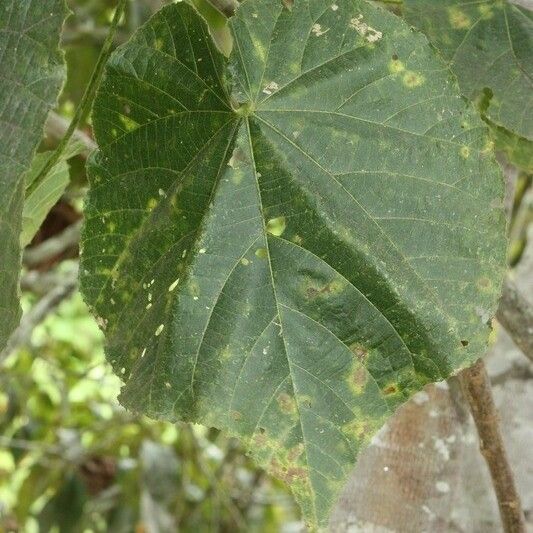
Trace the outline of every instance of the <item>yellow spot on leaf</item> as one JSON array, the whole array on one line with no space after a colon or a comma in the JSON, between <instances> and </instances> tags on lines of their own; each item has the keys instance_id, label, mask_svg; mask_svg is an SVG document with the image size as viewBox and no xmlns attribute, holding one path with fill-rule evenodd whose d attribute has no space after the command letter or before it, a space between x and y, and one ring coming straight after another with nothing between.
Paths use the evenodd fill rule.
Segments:
<instances>
[{"instance_id":1,"label":"yellow spot on leaf","mask_svg":"<svg viewBox=\"0 0 533 533\"><path fill-rule=\"evenodd\" d=\"M425 83L425 79L423 75L419 73L412 71L406 71L403 77L403 84L409 88L415 88L420 86Z\"/></svg>"},{"instance_id":2,"label":"yellow spot on leaf","mask_svg":"<svg viewBox=\"0 0 533 533\"><path fill-rule=\"evenodd\" d=\"M235 185L239 185L242 181L244 177L244 173L243 172L239 170L235 170L231 175L231 180Z\"/></svg>"},{"instance_id":3,"label":"yellow spot on leaf","mask_svg":"<svg viewBox=\"0 0 533 533\"><path fill-rule=\"evenodd\" d=\"M484 155L491 154L494 152L495 144L493 140L489 138L487 138L485 143L481 152Z\"/></svg>"},{"instance_id":4,"label":"yellow spot on leaf","mask_svg":"<svg viewBox=\"0 0 533 533\"><path fill-rule=\"evenodd\" d=\"M485 20L491 19L494 15L492 8L492 6L485 4L481 4L483 5L478 6L478 10L481 15L481 18Z\"/></svg>"},{"instance_id":5,"label":"yellow spot on leaf","mask_svg":"<svg viewBox=\"0 0 533 533\"><path fill-rule=\"evenodd\" d=\"M462 146L460 150L460 154L464 159L468 159L470 155L470 148L467 146Z\"/></svg>"},{"instance_id":6,"label":"yellow spot on leaf","mask_svg":"<svg viewBox=\"0 0 533 533\"><path fill-rule=\"evenodd\" d=\"M139 127L138 123L132 119L126 116L122 115L119 116L121 122L125 128L127 132L131 132Z\"/></svg>"},{"instance_id":7,"label":"yellow spot on leaf","mask_svg":"<svg viewBox=\"0 0 533 533\"><path fill-rule=\"evenodd\" d=\"M221 359L226 360L230 359L232 357L232 353L229 347L230 346L226 346L221 350L220 355Z\"/></svg>"},{"instance_id":8,"label":"yellow spot on leaf","mask_svg":"<svg viewBox=\"0 0 533 533\"><path fill-rule=\"evenodd\" d=\"M282 235L286 228L286 220L284 216L271 219L267 222L266 228L267 232L273 235L278 237Z\"/></svg>"},{"instance_id":9,"label":"yellow spot on leaf","mask_svg":"<svg viewBox=\"0 0 533 533\"><path fill-rule=\"evenodd\" d=\"M152 210L157 206L157 199L155 198L150 198L147 203L147 209L151 211Z\"/></svg>"},{"instance_id":10,"label":"yellow spot on leaf","mask_svg":"<svg viewBox=\"0 0 533 533\"><path fill-rule=\"evenodd\" d=\"M394 74L402 72L405 70L405 66L403 62L398 59L392 59L389 63L388 67L390 72Z\"/></svg>"},{"instance_id":11,"label":"yellow spot on leaf","mask_svg":"<svg viewBox=\"0 0 533 533\"><path fill-rule=\"evenodd\" d=\"M346 287L347 283L341 279L334 279L325 285L317 283L316 281L310 278L306 278L303 289L305 294L308 299L314 299L320 297L328 297L340 294Z\"/></svg>"},{"instance_id":12,"label":"yellow spot on leaf","mask_svg":"<svg viewBox=\"0 0 533 533\"><path fill-rule=\"evenodd\" d=\"M448 15L450 24L453 28L458 29L468 29L472 24L471 20L468 15L456 6L448 7Z\"/></svg>"},{"instance_id":13,"label":"yellow spot on leaf","mask_svg":"<svg viewBox=\"0 0 533 533\"><path fill-rule=\"evenodd\" d=\"M376 429L375 424L369 422L368 420L356 418L347 424L342 427L343 433L360 445L362 443L369 440L375 432Z\"/></svg>"}]
</instances>

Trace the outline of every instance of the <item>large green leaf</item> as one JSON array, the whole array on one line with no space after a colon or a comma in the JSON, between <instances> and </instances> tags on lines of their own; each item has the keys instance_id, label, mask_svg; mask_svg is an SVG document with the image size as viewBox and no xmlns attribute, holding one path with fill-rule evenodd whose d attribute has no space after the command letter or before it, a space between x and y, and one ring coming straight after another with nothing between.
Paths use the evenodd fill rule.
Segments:
<instances>
[{"instance_id":1,"label":"large green leaf","mask_svg":"<svg viewBox=\"0 0 533 533\"><path fill-rule=\"evenodd\" d=\"M490 99L486 113L492 122L526 139L533 140L533 13L522 7L511 4L505 0L484 0L473 2L465 2L461 0L441 0L433 2L425 0L404 0L404 14L407 20L425 33L450 63L464 94L473 100L485 97Z\"/></svg>"},{"instance_id":2,"label":"large green leaf","mask_svg":"<svg viewBox=\"0 0 533 533\"><path fill-rule=\"evenodd\" d=\"M64 0L0 0L0 196L1 200L0 213L0 347L4 345L10 333L18 323L20 312L18 297L18 280L20 268L20 238L24 197L24 174L30 166L35 150L43 134L43 128L48 112L55 104L65 76L65 69L63 56L58 47L62 25L67 12Z\"/></svg>"},{"instance_id":3,"label":"large green leaf","mask_svg":"<svg viewBox=\"0 0 533 533\"><path fill-rule=\"evenodd\" d=\"M395 16L360 0L296 0L291 10L272 0L247 0L230 22L235 44L229 62L216 49L201 18L185 3L164 8L112 56L94 107L94 127L100 150L92 159L82 252L82 289L107 337L107 357L125 383L121 397L123 405L154 417L190 420L222 428L246 441L253 456L272 473L289 483L310 525L325 525L331 506L362 447L397 406L427 382L445 378L478 357L484 349L504 267L505 247L501 181L484 124L459 96L446 69L423 37Z\"/></svg>"}]
</instances>

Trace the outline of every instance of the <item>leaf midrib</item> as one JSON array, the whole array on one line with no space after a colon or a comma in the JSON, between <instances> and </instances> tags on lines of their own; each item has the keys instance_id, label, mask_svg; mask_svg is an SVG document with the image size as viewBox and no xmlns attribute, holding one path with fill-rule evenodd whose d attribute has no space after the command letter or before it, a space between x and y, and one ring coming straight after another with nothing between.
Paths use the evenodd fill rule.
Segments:
<instances>
[{"instance_id":1,"label":"leaf midrib","mask_svg":"<svg viewBox=\"0 0 533 533\"><path fill-rule=\"evenodd\" d=\"M288 352L285 337L283 333L283 324L272 268L271 253L266 228L261 192L257 175L257 168L252 141L249 118L247 117L246 121L247 135L252 162L254 176L257 189L257 197L261 214L261 221L267 254L267 258L274 300L276 307L276 312L279 319L280 327L280 336L282 341L291 379L295 403L298 413L298 417L304 446L305 460L309 474L309 484L316 496L316 492L311 479L311 466L308 454L308 445L301 413L301 408L296 388L293 367ZM312 505L315 523L319 523L316 505L316 498L312 498Z\"/></svg>"}]
</instances>

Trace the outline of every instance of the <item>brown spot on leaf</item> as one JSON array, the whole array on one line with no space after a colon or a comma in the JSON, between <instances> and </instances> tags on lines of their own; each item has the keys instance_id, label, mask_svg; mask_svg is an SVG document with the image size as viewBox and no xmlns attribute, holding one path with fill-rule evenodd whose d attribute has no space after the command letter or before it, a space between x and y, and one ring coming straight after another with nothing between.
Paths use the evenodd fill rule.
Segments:
<instances>
[{"instance_id":1,"label":"brown spot on leaf","mask_svg":"<svg viewBox=\"0 0 533 533\"><path fill-rule=\"evenodd\" d=\"M265 447L267 445L268 441L264 428L259 428L260 432L255 434L253 438L254 444L259 448Z\"/></svg>"},{"instance_id":2,"label":"brown spot on leaf","mask_svg":"<svg viewBox=\"0 0 533 533\"><path fill-rule=\"evenodd\" d=\"M352 389L358 394L362 393L367 383L368 377L368 373L366 369L362 366L358 365L356 369L352 373L350 377L352 385Z\"/></svg>"},{"instance_id":3,"label":"brown spot on leaf","mask_svg":"<svg viewBox=\"0 0 533 533\"><path fill-rule=\"evenodd\" d=\"M278 405L283 413L291 414L296 411L295 399L286 393L281 393L277 398Z\"/></svg>"},{"instance_id":4,"label":"brown spot on leaf","mask_svg":"<svg viewBox=\"0 0 533 533\"><path fill-rule=\"evenodd\" d=\"M358 343L354 343L349 346L350 350L357 358L359 360L363 363L368 354L368 350L365 347Z\"/></svg>"},{"instance_id":5,"label":"brown spot on leaf","mask_svg":"<svg viewBox=\"0 0 533 533\"><path fill-rule=\"evenodd\" d=\"M403 84L409 88L415 88L420 86L424 84L425 80L424 76L416 72L412 71L407 71L403 78Z\"/></svg>"},{"instance_id":6,"label":"brown spot on leaf","mask_svg":"<svg viewBox=\"0 0 533 533\"><path fill-rule=\"evenodd\" d=\"M478 281L478 285L480 288L485 290L491 288L491 284L492 286L490 279L486 277L480 277Z\"/></svg>"},{"instance_id":7,"label":"brown spot on leaf","mask_svg":"<svg viewBox=\"0 0 533 533\"><path fill-rule=\"evenodd\" d=\"M396 385L392 384L388 386L383 390L383 393L386 395L394 394L398 392L398 388Z\"/></svg>"},{"instance_id":8,"label":"brown spot on leaf","mask_svg":"<svg viewBox=\"0 0 533 533\"><path fill-rule=\"evenodd\" d=\"M363 441L367 440L376 432L376 427L371 422L356 418L344 426L343 427L343 432L348 436L355 441L359 443Z\"/></svg>"},{"instance_id":9,"label":"brown spot on leaf","mask_svg":"<svg viewBox=\"0 0 533 533\"><path fill-rule=\"evenodd\" d=\"M280 464L277 459L273 458L270 463L271 471L273 475L288 484L292 483L297 480L303 480L308 478L308 473L306 469L302 467L294 466L290 466L288 467Z\"/></svg>"},{"instance_id":10,"label":"brown spot on leaf","mask_svg":"<svg viewBox=\"0 0 533 533\"><path fill-rule=\"evenodd\" d=\"M324 285L322 287L311 280L309 280L307 286L305 290L306 297L309 299L314 299L321 296L327 297L326 296L338 294L343 291L346 285L343 281L335 279Z\"/></svg>"},{"instance_id":11,"label":"brown spot on leaf","mask_svg":"<svg viewBox=\"0 0 533 533\"><path fill-rule=\"evenodd\" d=\"M290 462L294 462L297 458L301 456L304 450L304 447L302 443L299 443L299 444L290 449L288 453L288 459Z\"/></svg>"}]
</instances>

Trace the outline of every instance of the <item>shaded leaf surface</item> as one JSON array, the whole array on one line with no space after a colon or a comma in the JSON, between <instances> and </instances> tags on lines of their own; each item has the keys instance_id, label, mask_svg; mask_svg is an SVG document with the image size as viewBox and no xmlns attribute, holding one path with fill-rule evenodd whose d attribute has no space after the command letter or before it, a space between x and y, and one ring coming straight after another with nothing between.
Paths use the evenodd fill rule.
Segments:
<instances>
[{"instance_id":1,"label":"shaded leaf surface","mask_svg":"<svg viewBox=\"0 0 533 533\"><path fill-rule=\"evenodd\" d=\"M246 441L255 459L276 476L289 483L310 525L325 526L331 506L360 450L396 407L428 381L443 379L482 354L500 284L505 252L501 178L490 151L486 128L460 98L443 63L436 59L425 38L394 16L359 0L297 0L292 11L266 0L248 0L230 22L235 44L229 62L217 52L200 17L185 3L164 8L112 56L94 108L94 127L100 150L92 159L82 254L82 289L107 337L107 357L125 383L120 400L128 407L155 417L190 420L222 428Z\"/></svg>"},{"instance_id":2,"label":"shaded leaf surface","mask_svg":"<svg viewBox=\"0 0 533 533\"><path fill-rule=\"evenodd\" d=\"M457 0L445 0L437 2L428 2L424 0L405 0L404 13L407 20L425 33L450 63L464 94L474 100L485 97L489 99L486 115L494 123L526 139L533 140L533 13L525 8L511 4L506 0L488 0L477 2L464 2Z\"/></svg>"},{"instance_id":3,"label":"shaded leaf surface","mask_svg":"<svg viewBox=\"0 0 533 533\"><path fill-rule=\"evenodd\" d=\"M66 8L63 0L0 0L0 197L2 201L0 207L0 346L4 345L19 319L20 311L18 299L18 280L20 268L20 237L24 196L24 174L30 166L36 148L42 136L43 128L48 112L55 104L65 76L63 56L58 47L62 25L66 14Z\"/></svg>"}]
</instances>

